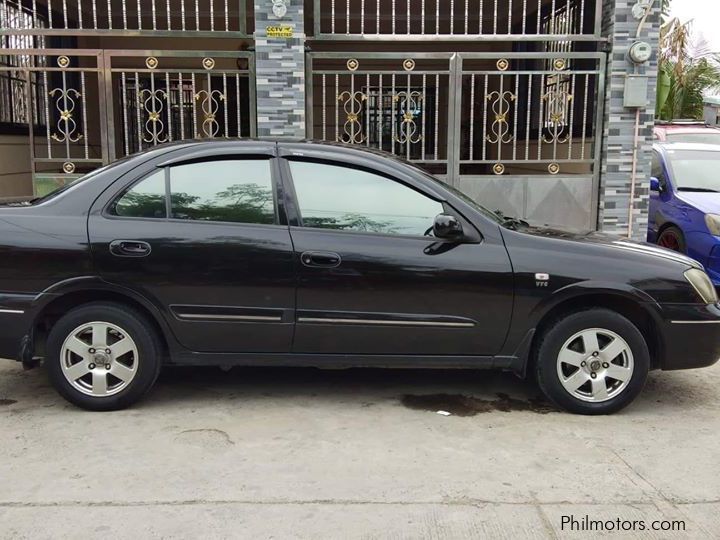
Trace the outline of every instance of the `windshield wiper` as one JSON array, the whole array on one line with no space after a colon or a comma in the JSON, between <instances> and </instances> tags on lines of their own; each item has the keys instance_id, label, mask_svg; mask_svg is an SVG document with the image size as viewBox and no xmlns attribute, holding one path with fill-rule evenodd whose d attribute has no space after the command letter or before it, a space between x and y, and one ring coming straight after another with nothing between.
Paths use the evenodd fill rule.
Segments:
<instances>
[{"instance_id":1,"label":"windshield wiper","mask_svg":"<svg viewBox=\"0 0 720 540\"><path fill-rule=\"evenodd\" d=\"M699 192L715 193L719 193L720 191L714 189L698 187L678 187L678 191Z\"/></svg>"},{"instance_id":2,"label":"windshield wiper","mask_svg":"<svg viewBox=\"0 0 720 540\"><path fill-rule=\"evenodd\" d=\"M502 220L502 225L512 230L516 230L520 227L530 227L529 223L523 220L514 217L506 216L501 210L497 209L494 213Z\"/></svg>"}]
</instances>

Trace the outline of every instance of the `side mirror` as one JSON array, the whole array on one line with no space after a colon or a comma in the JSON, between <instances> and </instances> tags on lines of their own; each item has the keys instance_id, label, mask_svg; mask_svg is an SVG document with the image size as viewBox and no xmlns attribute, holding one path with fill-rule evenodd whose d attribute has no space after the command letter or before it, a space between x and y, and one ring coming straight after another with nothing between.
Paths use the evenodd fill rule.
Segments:
<instances>
[{"instance_id":1,"label":"side mirror","mask_svg":"<svg viewBox=\"0 0 720 540\"><path fill-rule=\"evenodd\" d=\"M661 187L659 179L655 177L651 177L650 182L650 191L656 192L660 192L661 191Z\"/></svg>"},{"instance_id":2,"label":"side mirror","mask_svg":"<svg viewBox=\"0 0 720 540\"><path fill-rule=\"evenodd\" d=\"M461 223L454 216L447 214L440 214L435 217L433 225L433 233L436 238L449 239L460 239L463 235L463 231Z\"/></svg>"}]
</instances>

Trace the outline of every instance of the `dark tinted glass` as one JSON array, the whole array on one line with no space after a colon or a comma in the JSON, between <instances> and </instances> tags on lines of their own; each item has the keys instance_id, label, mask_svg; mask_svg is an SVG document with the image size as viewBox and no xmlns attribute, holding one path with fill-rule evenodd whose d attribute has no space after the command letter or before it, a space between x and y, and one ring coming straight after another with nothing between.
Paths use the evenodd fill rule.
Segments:
<instances>
[{"instance_id":1,"label":"dark tinted glass","mask_svg":"<svg viewBox=\"0 0 720 540\"><path fill-rule=\"evenodd\" d=\"M170 174L172 218L178 219L265 224L275 224L275 215L270 164L269 160L224 160L195 163L171 167Z\"/></svg>"},{"instance_id":2,"label":"dark tinted glass","mask_svg":"<svg viewBox=\"0 0 720 540\"><path fill-rule=\"evenodd\" d=\"M663 177L663 169L661 163L661 158L657 151L653 151L652 167L652 171L651 173L653 177L660 179Z\"/></svg>"},{"instance_id":3,"label":"dark tinted glass","mask_svg":"<svg viewBox=\"0 0 720 540\"><path fill-rule=\"evenodd\" d=\"M431 234L434 218L444 210L442 204L400 183L385 177L362 170L319 163L295 161L290 164L304 226L309 227L403 235L418 235Z\"/></svg>"},{"instance_id":4,"label":"dark tinted glass","mask_svg":"<svg viewBox=\"0 0 720 540\"><path fill-rule=\"evenodd\" d=\"M164 171L158 170L136 184L119 199L115 204L112 212L118 216L127 217L150 218L166 218L166 197Z\"/></svg>"}]
</instances>

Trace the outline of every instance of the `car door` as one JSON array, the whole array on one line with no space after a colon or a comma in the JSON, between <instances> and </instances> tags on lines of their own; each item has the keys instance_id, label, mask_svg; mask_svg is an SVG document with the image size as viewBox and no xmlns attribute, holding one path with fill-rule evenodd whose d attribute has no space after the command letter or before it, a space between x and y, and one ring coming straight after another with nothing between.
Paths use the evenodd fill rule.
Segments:
<instances>
[{"instance_id":1,"label":"car door","mask_svg":"<svg viewBox=\"0 0 720 540\"><path fill-rule=\"evenodd\" d=\"M288 352L291 346L294 323L295 282L292 245L286 220L277 203L277 165L274 158L275 144L257 144L232 147L208 145L198 152L182 152L178 157L159 159L144 165L130 179L121 179L94 205L89 221L89 235L96 267L104 280L133 290L154 302L163 312L177 340L189 350L205 352Z\"/></svg>"},{"instance_id":2,"label":"car door","mask_svg":"<svg viewBox=\"0 0 720 540\"><path fill-rule=\"evenodd\" d=\"M493 241L485 240L475 231L478 241L474 243L444 241L430 236L436 214L456 211L437 198L377 169L377 159L330 158L306 149L297 153L289 146L281 168L293 199L288 206L296 214L290 218L298 272L297 321L293 351L297 353L451 355L493 355L499 352L506 337L513 302L512 273L508 255L497 230ZM465 219L464 226L469 231L473 226Z\"/></svg>"}]
</instances>

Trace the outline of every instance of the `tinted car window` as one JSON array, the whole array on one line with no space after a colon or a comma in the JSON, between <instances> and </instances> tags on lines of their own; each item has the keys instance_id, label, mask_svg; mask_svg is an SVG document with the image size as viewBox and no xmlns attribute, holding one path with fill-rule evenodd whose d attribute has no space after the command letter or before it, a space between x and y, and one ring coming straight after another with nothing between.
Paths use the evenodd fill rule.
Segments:
<instances>
[{"instance_id":1,"label":"tinted car window","mask_svg":"<svg viewBox=\"0 0 720 540\"><path fill-rule=\"evenodd\" d=\"M158 170L136 184L121 197L114 205L111 211L114 215L125 217L148 218L166 218L166 194L164 174L164 170Z\"/></svg>"},{"instance_id":2,"label":"tinted car window","mask_svg":"<svg viewBox=\"0 0 720 540\"><path fill-rule=\"evenodd\" d=\"M651 173L654 178L662 179L664 175L662 165L661 158L657 151L654 151L652 161L652 171Z\"/></svg>"},{"instance_id":3,"label":"tinted car window","mask_svg":"<svg viewBox=\"0 0 720 540\"><path fill-rule=\"evenodd\" d=\"M201 162L176 166L170 168L171 217L177 219L265 224L275 224L275 211L270 164L270 160L219 160L221 161Z\"/></svg>"},{"instance_id":4,"label":"tinted car window","mask_svg":"<svg viewBox=\"0 0 720 540\"><path fill-rule=\"evenodd\" d=\"M362 170L314 162L291 161L290 165L304 227L308 227L404 235L422 235L432 228L435 216L443 212L442 204L404 185L383 176Z\"/></svg>"}]
</instances>

